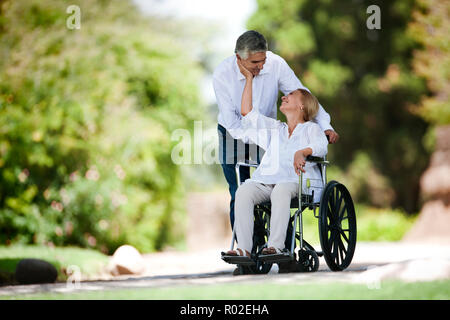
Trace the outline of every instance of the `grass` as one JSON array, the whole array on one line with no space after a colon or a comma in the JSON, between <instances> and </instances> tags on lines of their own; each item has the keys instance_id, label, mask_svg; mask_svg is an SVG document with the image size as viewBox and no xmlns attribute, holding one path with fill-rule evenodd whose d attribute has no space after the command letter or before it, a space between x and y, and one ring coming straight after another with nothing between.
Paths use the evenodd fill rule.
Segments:
<instances>
[{"instance_id":1,"label":"grass","mask_svg":"<svg viewBox=\"0 0 450 320\"><path fill-rule=\"evenodd\" d=\"M387 281L381 283L379 289L371 289L364 284L333 283L313 282L293 284L262 283L252 284L191 285L181 286L171 286L159 288L119 289L114 290L79 292L67 294L57 293L45 293L22 295L0 296L0 299L36 299L75 300L79 299L94 300L202 300L240 300L244 299L259 300L360 300L378 300L382 299L397 300L419 300L423 299L430 300L450 300L450 280L439 281L406 283L399 281Z\"/></svg>"},{"instance_id":2,"label":"grass","mask_svg":"<svg viewBox=\"0 0 450 320\"><path fill-rule=\"evenodd\" d=\"M8 283L14 282L14 272L19 261L25 258L35 258L44 260L55 266L58 271L58 281L64 281L68 278L64 271L70 266L77 266L80 270L82 276L89 277L98 273L108 262L109 257L95 250L72 247L57 247L55 248L44 246L31 245L33 246L13 245L11 246L0 246L0 284L2 281Z\"/></svg>"},{"instance_id":3,"label":"grass","mask_svg":"<svg viewBox=\"0 0 450 320\"><path fill-rule=\"evenodd\" d=\"M409 230L417 219L417 215L409 216L400 209L384 209L374 208L362 205L356 205L355 211L356 210L358 230L358 241L397 241L402 239L403 237Z\"/></svg>"}]
</instances>

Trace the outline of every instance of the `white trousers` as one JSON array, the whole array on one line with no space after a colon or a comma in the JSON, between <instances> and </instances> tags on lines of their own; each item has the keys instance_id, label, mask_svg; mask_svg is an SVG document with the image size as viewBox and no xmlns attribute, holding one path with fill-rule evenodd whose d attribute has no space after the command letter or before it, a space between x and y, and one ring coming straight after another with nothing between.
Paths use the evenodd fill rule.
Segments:
<instances>
[{"instance_id":1,"label":"white trousers","mask_svg":"<svg viewBox=\"0 0 450 320\"><path fill-rule=\"evenodd\" d=\"M235 225L238 247L251 252L253 244L254 214L254 206L270 199L271 203L270 232L268 243L268 247L274 247L281 250L285 248L284 241L285 243L287 229L290 217L290 207L291 199L298 195L299 184L290 182L286 183L270 184L263 184L247 180L236 190L235 207Z\"/></svg>"}]
</instances>

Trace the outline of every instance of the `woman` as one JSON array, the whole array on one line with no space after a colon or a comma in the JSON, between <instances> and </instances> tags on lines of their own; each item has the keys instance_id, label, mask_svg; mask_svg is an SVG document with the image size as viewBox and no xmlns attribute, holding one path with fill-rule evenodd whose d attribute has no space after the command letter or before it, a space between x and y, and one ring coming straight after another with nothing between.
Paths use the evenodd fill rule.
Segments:
<instances>
[{"instance_id":1,"label":"woman","mask_svg":"<svg viewBox=\"0 0 450 320\"><path fill-rule=\"evenodd\" d=\"M227 251L226 255L250 257L253 241L254 205L271 199L271 207L270 234L268 241L268 247L263 250L261 254L271 254L280 253L285 247L284 243L290 216L290 205L291 199L297 196L299 187L298 178L300 171L304 172L304 177L322 184L320 172L316 166L305 161L306 157L310 155L320 157L326 156L328 143L324 133L318 125L311 121L317 113L319 106L316 98L306 90L298 89L283 97L280 109L287 119L286 123L264 116L258 112L257 107L252 105L252 96L253 74L242 65L238 59L238 67L246 80L241 101L242 126L243 130L241 138L244 142L251 141L266 150L259 166L255 171L250 179L246 180L238 189L236 193L235 212L235 225L238 249ZM316 185L314 201L319 201L322 185ZM301 191L306 193L306 187Z\"/></svg>"}]
</instances>

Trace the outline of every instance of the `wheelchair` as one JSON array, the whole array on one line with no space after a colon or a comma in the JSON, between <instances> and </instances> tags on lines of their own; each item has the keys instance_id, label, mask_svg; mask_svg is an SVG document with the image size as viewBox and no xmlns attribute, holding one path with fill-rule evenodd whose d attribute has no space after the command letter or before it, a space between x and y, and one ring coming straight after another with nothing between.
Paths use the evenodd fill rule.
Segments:
<instances>
[{"instance_id":1,"label":"wheelchair","mask_svg":"<svg viewBox=\"0 0 450 320\"><path fill-rule=\"evenodd\" d=\"M278 263L280 267L287 264L291 267L288 272L316 272L319 267L319 257L323 257L330 270L335 271L341 271L347 268L352 261L356 245L357 233L356 215L353 202L350 193L344 185L336 181L327 182L326 168L329 164L326 157L322 158L309 156L305 161L314 163L319 167L322 177L323 188L319 203L314 201L314 190L309 194L302 194L303 172L299 177L299 196L291 200L290 208L296 210L289 220L285 245L285 249L282 253L261 255L262 250L266 247L270 232L270 223L271 205L270 200L256 205L254 209L254 222L253 245L251 253L251 259L239 256L228 256L222 251L222 260L228 263L237 265L239 274L267 274L271 269L274 263ZM303 239L303 213L305 209L310 209L318 220L319 236L321 251L316 251L313 246ZM239 166L258 167L257 163L246 161L236 163L236 173L238 184L242 184L239 173ZM236 238L235 233L236 231L234 227L230 250L233 250ZM310 181L306 180L308 190Z\"/></svg>"}]
</instances>

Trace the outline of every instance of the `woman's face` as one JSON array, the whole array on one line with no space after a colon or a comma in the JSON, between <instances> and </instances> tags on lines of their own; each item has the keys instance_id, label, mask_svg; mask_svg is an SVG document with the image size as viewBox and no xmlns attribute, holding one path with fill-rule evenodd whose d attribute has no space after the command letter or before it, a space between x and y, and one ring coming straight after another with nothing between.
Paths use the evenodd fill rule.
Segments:
<instances>
[{"instance_id":1,"label":"woman's face","mask_svg":"<svg viewBox=\"0 0 450 320\"><path fill-rule=\"evenodd\" d=\"M301 97L301 92L297 90L296 90L286 95L281 98L282 102L280 106L280 109L283 114L286 114L286 112L301 112L300 108L302 104Z\"/></svg>"}]
</instances>

